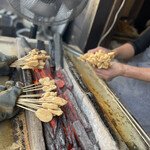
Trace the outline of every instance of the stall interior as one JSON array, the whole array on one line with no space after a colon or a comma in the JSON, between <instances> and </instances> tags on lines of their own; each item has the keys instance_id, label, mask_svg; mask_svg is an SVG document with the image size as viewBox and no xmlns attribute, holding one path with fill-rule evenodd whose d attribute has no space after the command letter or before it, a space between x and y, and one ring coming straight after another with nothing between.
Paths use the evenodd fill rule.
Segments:
<instances>
[{"instance_id":1,"label":"stall interior","mask_svg":"<svg viewBox=\"0 0 150 150\"><path fill-rule=\"evenodd\" d=\"M150 16L148 12L149 0L124 0L126 1L118 0L96 0L94 1L90 0L87 6L77 18L61 27L47 27L47 33L50 34L49 38L44 36L40 27L39 27L37 35L37 39L44 40L50 40L48 39L54 36L54 32L58 32L61 34L63 41L80 49L79 51L82 53L86 53L89 49L94 48L99 44L104 47L111 49L115 48L127 42L131 41L135 39L144 33L150 26ZM77 63L76 57L69 53L65 58L68 62L69 66L73 64L72 62L74 62L75 67L83 80L85 79L87 86L95 95L92 95L92 98L97 96L98 101L96 102L95 109L98 102L98 109L102 108L102 112L105 112L99 117L104 117L106 120L105 124L110 132L109 137L112 141L113 145L116 149L120 146L122 149L127 147L134 148L140 147L139 143L137 147L133 144L135 140L138 144L138 140L141 141L143 147L149 145L149 136L150 130L147 128L143 130L136 120L135 116L132 116L132 112L127 115L127 122L129 121L129 125L132 132L131 131L128 138L132 137L131 133L133 132L134 136L139 140L133 139L129 140L127 137L125 144L121 126L117 128L117 133L121 134L121 136L116 135L112 129L110 124L112 123L112 126L117 126L116 122L119 124L116 116L119 116L118 111L114 117L115 119L110 118L105 114L107 111L104 109L103 111L103 106L108 107L108 116L113 116L110 110L112 101L107 104L105 101L109 100L105 96L113 97L117 106L125 106L117 99L117 103L115 97L116 95L111 93L107 88L107 83L100 80L94 74L92 80L90 80L90 75L84 76L92 70L89 66L84 66L81 62ZM94 144L95 149L99 149L102 146L107 147L103 145L99 146L98 140L100 141L99 137L95 133L96 130L88 130L88 131L83 128L82 132L81 129L82 125L78 122L78 118L77 114L73 112L76 116L73 131L69 129L64 127L66 122L64 122L66 116L72 115L72 114L68 112L68 108L66 108L66 114L59 118L55 118L51 124L43 123L44 128L46 135L48 139L47 141L50 146L54 146L58 149L60 148L58 147L65 148L62 146L66 145L70 148L79 147L85 149L87 145L93 146ZM21 18L12 11L5 0L0 0L1 5L0 6L0 36L17 37L29 37L31 23ZM18 143L17 147L24 145L24 149L29 146L27 131L22 131L23 124L21 120L19 125L16 125L19 129L20 132L26 132L21 139L19 138L20 146ZM50 124L53 128L51 129L57 128L59 131L56 137L55 141L59 140L61 145L57 145L57 143L50 143L53 139L49 135L47 131L51 132L49 128ZM91 134L94 139L90 138L89 143L84 145L87 141L84 140L84 136L81 136L84 130L85 130L84 134L86 133ZM116 19L112 28L106 37L104 36L106 32L110 29L113 22L115 16L120 7L122 7ZM69 132L66 137L68 141L64 143L64 139L62 134L62 130L64 130L63 133ZM129 120L132 119L135 121L137 126L132 130L132 124ZM15 126L15 123L12 127L12 119L11 122L6 122L7 125L11 126L11 131L12 133ZM96 88L98 80L102 85L102 89ZM69 135L74 136L78 138L78 142L74 141L74 137L71 140ZM6 143L6 146L10 145L11 142L14 142L13 135L11 136L10 143ZM41 76L40 72L35 72L34 76ZM125 112L124 107L119 110L121 110L121 114ZM102 98L100 93L95 93L98 91L102 92ZM24 112L21 116L21 118L23 114L23 119L25 119ZM68 93L68 90L66 90L65 97ZM77 130L77 133L70 133L75 131L74 130ZM96 79L95 84L91 82ZM96 143L93 142L97 136ZM104 105L99 101L104 101ZM54 46L50 44L49 48ZM55 127L54 124L57 124L58 127ZM71 71L72 67L68 66ZM15 137L20 136L20 133ZM105 93L107 90L109 94ZM30 116L32 114L25 114ZM71 123L69 120L67 124ZM2 129L4 126L2 122ZM26 124L24 129L26 130ZM93 137L93 131L95 135ZM128 140L130 141L128 146ZM72 72L76 75L77 73ZM86 93L88 96L89 92ZM75 70L73 66L73 71ZM75 127L80 127L76 129ZM84 119L86 120L86 116ZM109 125L109 121L111 122ZM117 138L121 138L118 140Z\"/></svg>"}]
</instances>

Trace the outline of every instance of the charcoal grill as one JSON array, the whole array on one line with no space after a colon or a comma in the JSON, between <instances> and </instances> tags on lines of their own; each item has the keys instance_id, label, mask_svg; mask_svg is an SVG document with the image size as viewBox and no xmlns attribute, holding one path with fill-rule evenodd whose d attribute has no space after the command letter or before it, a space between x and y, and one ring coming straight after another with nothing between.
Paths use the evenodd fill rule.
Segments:
<instances>
[{"instance_id":1,"label":"charcoal grill","mask_svg":"<svg viewBox=\"0 0 150 150\"><path fill-rule=\"evenodd\" d=\"M150 142L149 137L145 131L141 127L138 123L128 111L121 102L114 94L104 82L98 78L91 67L87 64L78 61L77 56L67 51L62 51L61 37L56 33L52 41L44 41L45 49L49 55L50 53L53 59L49 62L47 61L45 69L32 71L28 70L20 70L22 79L25 85L31 84L32 82L36 83L39 79L39 78L48 76L52 78L55 78L58 89L59 96L63 97L68 101L67 105L63 107L64 114L59 117L55 117L51 122L47 123L42 123L35 117L34 113L25 110L26 122L27 126L30 145L30 150L41 150L48 149L52 150L63 149L71 149L96 150L100 149L105 150L111 149L116 150L123 149L149 149ZM37 40L26 40L22 38L17 38L16 40L18 52L18 57L22 57L28 53L32 49L36 47ZM69 49L76 49L70 46Z\"/></svg>"}]
</instances>

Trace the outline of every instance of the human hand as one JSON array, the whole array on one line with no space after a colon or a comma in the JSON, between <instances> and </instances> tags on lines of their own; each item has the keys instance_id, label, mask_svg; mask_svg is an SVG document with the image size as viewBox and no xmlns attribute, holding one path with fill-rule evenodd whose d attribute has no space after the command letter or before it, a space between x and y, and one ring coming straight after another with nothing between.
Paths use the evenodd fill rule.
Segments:
<instances>
[{"instance_id":1,"label":"human hand","mask_svg":"<svg viewBox=\"0 0 150 150\"><path fill-rule=\"evenodd\" d=\"M20 110L15 108L16 101L19 96L22 92L22 89L16 86L9 87L9 88L8 90L5 86L1 86L0 99L0 121L2 121L6 119L9 119L16 115L18 112Z\"/></svg>"},{"instance_id":2,"label":"human hand","mask_svg":"<svg viewBox=\"0 0 150 150\"><path fill-rule=\"evenodd\" d=\"M125 70L124 64L118 63L116 62L112 62L112 66L110 68L106 69L101 69L95 68L96 73L98 76L99 77L106 80L109 80L115 77L123 75L123 74Z\"/></svg>"},{"instance_id":3,"label":"human hand","mask_svg":"<svg viewBox=\"0 0 150 150\"><path fill-rule=\"evenodd\" d=\"M88 53L93 53L94 54L100 50L103 50L106 55L108 53L112 51L103 47L96 47L96 48L89 50Z\"/></svg>"},{"instance_id":4,"label":"human hand","mask_svg":"<svg viewBox=\"0 0 150 150\"><path fill-rule=\"evenodd\" d=\"M0 75L8 75L10 71L9 66L12 62L13 62L18 58L15 56L8 56L0 52Z\"/></svg>"}]
</instances>

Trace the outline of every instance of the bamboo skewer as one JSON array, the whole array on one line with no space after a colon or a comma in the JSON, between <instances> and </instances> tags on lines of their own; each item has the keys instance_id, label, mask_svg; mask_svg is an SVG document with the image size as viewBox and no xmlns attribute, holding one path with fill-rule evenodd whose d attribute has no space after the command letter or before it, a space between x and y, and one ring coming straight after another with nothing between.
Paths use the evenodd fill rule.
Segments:
<instances>
[{"instance_id":1,"label":"bamboo skewer","mask_svg":"<svg viewBox=\"0 0 150 150\"><path fill-rule=\"evenodd\" d=\"M38 109L42 108L42 106L35 104L28 103L24 102L17 102L17 104L20 104L31 108Z\"/></svg>"},{"instance_id":2,"label":"bamboo skewer","mask_svg":"<svg viewBox=\"0 0 150 150\"><path fill-rule=\"evenodd\" d=\"M23 65L19 65L11 64L9 67L21 68Z\"/></svg>"},{"instance_id":3,"label":"bamboo skewer","mask_svg":"<svg viewBox=\"0 0 150 150\"><path fill-rule=\"evenodd\" d=\"M19 98L17 102L30 103L37 103L35 102L37 101L28 99L26 100L21 100L23 99L19 100Z\"/></svg>"},{"instance_id":4,"label":"bamboo skewer","mask_svg":"<svg viewBox=\"0 0 150 150\"><path fill-rule=\"evenodd\" d=\"M40 85L36 86L23 89L24 90L29 90L39 88L40 88L44 85Z\"/></svg>"},{"instance_id":5,"label":"bamboo skewer","mask_svg":"<svg viewBox=\"0 0 150 150\"><path fill-rule=\"evenodd\" d=\"M28 55L17 60L9 66L12 67L13 67L25 69L44 69L45 63L46 63L45 61L51 58L51 57L47 55L47 52L43 50L41 51L38 49L34 49L28 53Z\"/></svg>"},{"instance_id":6,"label":"bamboo skewer","mask_svg":"<svg viewBox=\"0 0 150 150\"><path fill-rule=\"evenodd\" d=\"M27 55L23 57L17 60L21 60L31 57Z\"/></svg>"},{"instance_id":7,"label":"bamboo skewer","mask_svg":"<svg viewBox=\"0 0 150 150\"><path fill-rule=\"evenodd\" d=\"M41 94L29 94L27 95L22 95L18 97L23 98L38 97L41 97L43 95Z\"/></svg>"},{"instance_id":8,"label":"bamboo skewer","mask_svg":"<svg viewBox=\"0 0 150 150\"><path fill-rule=\"evenodd\" d=\"M26 101L27 100L38 101L38 99L31 99L19 98L18 101L21 100L25 100Z\"/></svg>"},{"instance_id":9,"label":"bamboo skewer","mask_svg":"<svg viewBox=\"0 0 150 150\"><path fill-rule=\"evenodd\" d=\"M19 60L21 61L16 61L10 65L10 67L13 66L21 65L25 65L26 62L23 60Z\"/></svg>"},{"instance_id":10,"label":"bamboo skewer","mask_svg":"<svg viewBox=\"0 0 150 150\"><path fill-rule=\"evenodd\" d=\"M21 62L25 62L26 60L27 59L31 57L27 55L28 56L25 56L19 59L12 63L13 64L17 64Z\"/></svg>"},{"instance_id":11,"label":"bamboo skewer","mask_svg":"<svg viewBox=\"0 0 150 150\"><path fill-rule=\"evenodd\" d=\"M16 62L11 64L10 66L15 65L24 65L26 63L23 61L19 61L21 62Z\"/></svg>"},{"instance_id":12,"label":"bamboo skewer","mask_svg":"<svg viewBox=\"0 0 150 150\"><path fill-rule=\"evenodd\" d=\"M23 89L36 85L40 84L38 83L36 84L31 84L24 87L23 88Z\"/></svg>"},{"instance_id":13,"label":"bamboo skewer","mask_svg":"<svg viewBox=\"0 0 150 150\"><path fill-rule=\"evenodd\" d=\"M36 111L29 108L23 106L19 104L16 104L16 106L17 106L24 109L34 112L36 112Z\"/></svg>"},{"instance_id":14,"label":"bamboo skewer","mask_svg":"<svg viewBox=\"0 0 150 150\"><path fill-rule=\"evenodd\" d=\"M25 62L25 60L23 59L19 59L14 62L13 61L13 65L14 63Z\"/></svg>"},{"instance_id":15,"label":"bamboo skewer","mask_svg":"<svg viewBox=\"0 0 150 150\"><path fill-rule=\"evenodd\" d=\"M23 66L27 63L23 63L19 62L21 63L13 63L8 67L17 66Z\"/></svg>"},{"instance_id":16,"label":"bamboo skewer","mask_svg":"<svg viewBox=\"0 0 150 150\"><path fill-rule=\"evenodd\" d=\"M21 101L30 103L52 103L52 101L38 101L26 100L27 101L22 100ZM20 101L19 101L19 102L20 102Z\"/></svg>"},{"instance_id":17,"label":"bamboo skewer","mask_svg":"<svg viewBox=\"0 0 150 150\"><path fill-rule=\"evenodd\" d=\"M28 92L35 91L42 90L42 88L40 88L36 89L26 90L23 90L23 92Z\"/></svg>"},{"instance_id":18,"label":"bamboo skewer","mask_svg":"<svg viewBox=\"0 0 150 150\"><path fill-rule=\"evenodd\" d=\"M12 63L9 67L13 67L20 68L26 64L26 59L30 58L30 56L26 55L28 56L25 56L19 59Z\"/></svg>"}]
</instances>

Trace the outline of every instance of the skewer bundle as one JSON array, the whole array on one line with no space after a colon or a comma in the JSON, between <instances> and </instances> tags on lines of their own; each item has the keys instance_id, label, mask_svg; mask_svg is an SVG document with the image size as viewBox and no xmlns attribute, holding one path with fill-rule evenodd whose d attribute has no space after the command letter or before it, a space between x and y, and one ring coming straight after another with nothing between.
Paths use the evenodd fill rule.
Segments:
<instances>
[{"instance_id":1,"label":"skewer bundle","mask_svg":"<svg viewBox=\"0 0 150 150\"><path fill-rule=\"evenodd\" d=\"M42 121L45 122L49 122L51 119L52 121L53 116L58 116L62 115L63 112L60 107L66 105L67 103L68 102L64 99L59 97L57 97L57 92L54 92L52 91L57 89L55 88L51 88L51 87L55 85L55 81L53 80L49 80L51 79L47 77L39 80L39 84L42 84L40 85L34 84L23 87L23 91L26 92L33 90L40 90L44 87L50 87L50 89L52 90L43 91L45 92L42 94L37 94L21 95L16 103L17 106L30 111L34 112L37 117Z\"/></svg>"},{"instance_id":2,"label":"skewer bundle","mask_svg":"<svg viewBox=\"0 0 150 150\"><path fill-rule=\"evenodd\" d=\"M46 51L37 49L32 49L34 50L30 51L28 55L23 57L24 58L19 59L10 65L10 67L20 68L25 69L43 69L45 65L45 60L50 59L50 56L46 55L47 54Z\"/></svg>"}]
</instances>

